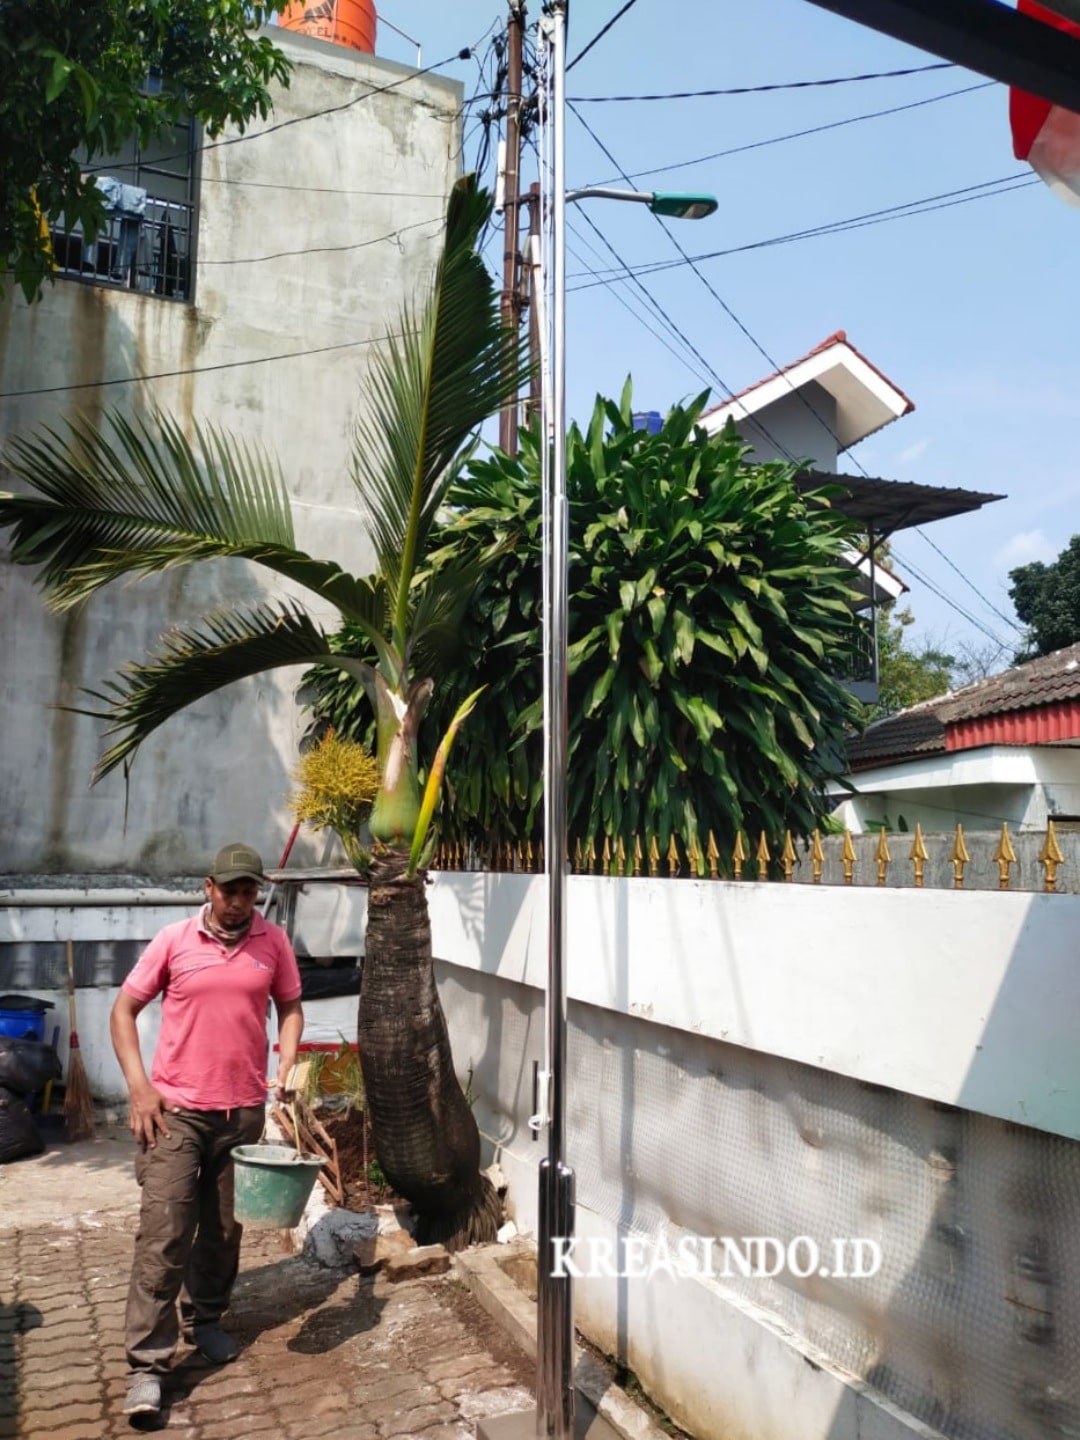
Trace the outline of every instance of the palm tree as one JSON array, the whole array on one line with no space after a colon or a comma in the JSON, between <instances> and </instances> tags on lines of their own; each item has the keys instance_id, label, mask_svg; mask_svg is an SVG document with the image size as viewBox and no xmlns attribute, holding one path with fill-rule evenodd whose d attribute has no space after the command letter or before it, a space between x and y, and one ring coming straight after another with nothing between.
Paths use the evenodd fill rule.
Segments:
<instances>
[{"instance_id":1,"label":"palm tree","mask_svg":"<svg viewBox=\"0 0 1080 1440\"><path fill-rule=\"evenodd\" d=\"M492 204L470 175L456 185L449 201L445 241L429 299L418 312L409 306L374 360L356 433L352 476L378 561L374 575L362 579L295 548L290 506L280 470L260 452L213 428L195 429L193 444L176 421L159 415L138 423L111 412L100 428L82 419L11 442L6 463L30 490L0 494L0 526L13 530L13 560L34 567L51 608L69 608L115 580L226 557L253 561L334 605L343 620L366 634L376 658L371 664L337 654L329 635L298 602L259 603L206 617L164 635L157 653L124 668L94 695L110 741L94 772L95 781L129 760L152 731L192 702L237 680L282 666L332 660L366 690L376 715L381 784L369 824L374 846L358 1046L380 1162L390 1182L417 1210L421 1234L454 1246L493 1236L498 1220L495 1193L479 1172L479 1131L455 1075L447 1030L434 982L423 869L424 851L449 743L475 696L455 714L421 796L415 737L434 688L433 669L479 574L475 562L425 577L421 569L432 523L478 425L517 393L526 369L520 341L500 320L495 290L476 248Z\"/></svg>"}]
</instances>

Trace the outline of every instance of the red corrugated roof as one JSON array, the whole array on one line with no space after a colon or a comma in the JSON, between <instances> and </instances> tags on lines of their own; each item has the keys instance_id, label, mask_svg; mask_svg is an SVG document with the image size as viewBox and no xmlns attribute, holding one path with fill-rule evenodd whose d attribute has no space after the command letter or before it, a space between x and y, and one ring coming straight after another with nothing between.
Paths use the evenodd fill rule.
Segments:
<instances>
[{"instance_id":1,"label":"red corrugated roof","mask_svg":"<svg viewBox=\"0 0 1080 1440\"><path fill-rule=\"evenodd\" d=\"M1080 740L1080 642L1054 653L1014 667L961 689L875 722L848 744L848 763L852 770L861 770L887 763L901 763L941 751L955 752L990 745L1028 746Z\"/></svg>"}]
</instances>

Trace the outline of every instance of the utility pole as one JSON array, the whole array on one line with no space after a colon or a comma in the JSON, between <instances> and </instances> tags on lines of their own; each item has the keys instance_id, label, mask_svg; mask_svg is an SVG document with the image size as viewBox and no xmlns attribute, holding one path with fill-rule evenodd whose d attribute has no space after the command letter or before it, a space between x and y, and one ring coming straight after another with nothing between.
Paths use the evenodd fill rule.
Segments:
<instances>
[{"instance_id":1,"label":"utility pole","mask_svg":"<svg viewBox=\"0 0 1080 1440\"><path fill-rule=\"evenodd\" d=\"M526 11L525 0L510 0L508 23L507 52L508 59L505 164L503 179L504 205L504 248L501 310L504 324L517 329L520 323L520 307L519 271L520 261L519 227L522 82L522 58ZM518 425L518 406L516 402L506 406L500 414L499 447L511 456L517 453Z\"/></svg>"}]
</instances>

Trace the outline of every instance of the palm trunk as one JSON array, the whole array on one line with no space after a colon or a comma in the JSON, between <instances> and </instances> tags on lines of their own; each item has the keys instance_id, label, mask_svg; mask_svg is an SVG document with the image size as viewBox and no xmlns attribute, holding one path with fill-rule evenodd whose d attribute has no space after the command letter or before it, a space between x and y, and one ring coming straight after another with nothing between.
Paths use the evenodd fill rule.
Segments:
<instances>
[{"instance_id":1,"label":"palm trunk","mask_svg":"<svg viewBox=\"0 0 1080 1440\"><path fill-rule=\"evenodd\" d=\"M446 1022L434 980L430 926L423 873L406 878L407 855L386 850L376 858L371 869L366 943L358 1026L359 1052L378 1161L391 1186L411 1204L418 1219L417 1238L421 1243L441 1242L452 1250L495 1239L501 1216L497 1193L480 1170L480 1133L455 1073Z\"/></svg>"}]
</instances>

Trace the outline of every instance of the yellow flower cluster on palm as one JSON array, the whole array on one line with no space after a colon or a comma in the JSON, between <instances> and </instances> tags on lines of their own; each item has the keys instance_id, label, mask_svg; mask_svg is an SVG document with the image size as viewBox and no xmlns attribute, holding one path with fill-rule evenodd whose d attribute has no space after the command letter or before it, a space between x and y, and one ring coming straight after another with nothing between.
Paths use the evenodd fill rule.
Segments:
<instances>
[{"instance_id":1,"label":"yellow flower cluster on palm","mask_svg":"<svg viewBox=\"0 0 1080 1440\"><path fill-rule=\"evenodd\" d=\"M367 857L358 844L357 837L361 827L369 815L378 791L380 780L378 761L360 743L337 735L331 729L317 746L302 756L292 774L299 787L291 796L290 807L297 819L317 829L332 829L338 834L351 862L364 869Z\"/></svg>"}]
</instances>

